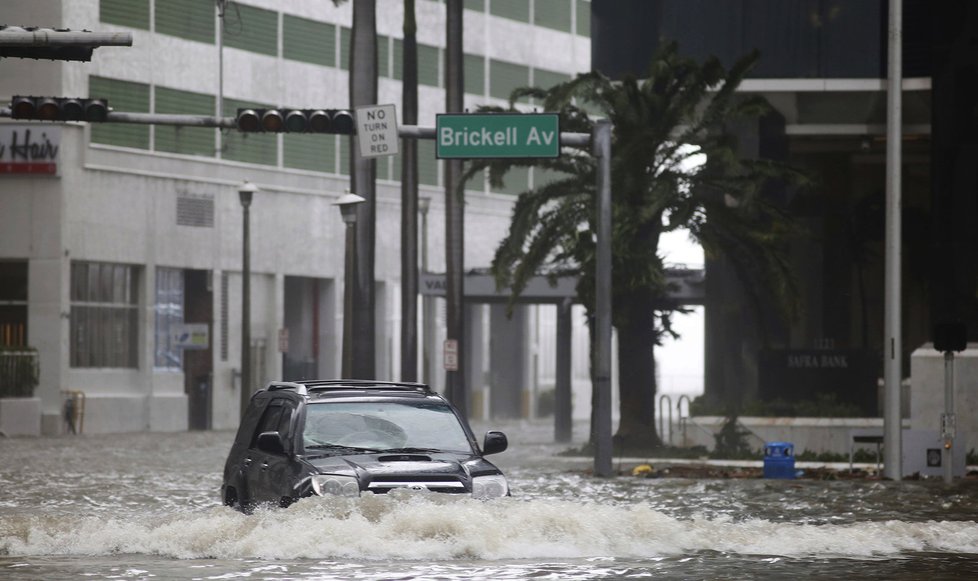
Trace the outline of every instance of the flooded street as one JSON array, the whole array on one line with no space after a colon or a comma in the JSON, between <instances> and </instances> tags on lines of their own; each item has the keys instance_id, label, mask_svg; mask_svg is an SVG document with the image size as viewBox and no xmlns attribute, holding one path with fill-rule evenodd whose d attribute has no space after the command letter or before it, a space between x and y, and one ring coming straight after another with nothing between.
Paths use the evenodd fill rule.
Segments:
<instances>
[{"instance_id":1,"label":"flooded street","mask_svg":"<svg viewBox=\"0 0 978 581\"><path fill-rule=\"evenodd\" d=\"M585 475L590 461L555 458L550 424L513 423L500 426L511 436L510 450L492 458L508 475L514 497L488 502L417 493L365 496L358 499L306 498L288 509L260 510L248 517L219 504L222 465L234 435L229 432L108 435L0 440L0 579L88 579L558 579L635 578L712 579L803 578L972 579L978 576L978 482L969 479L948 487L937 481L918 482L641 479L626 476L602 481Z\"/></svg>"}]
</instances>

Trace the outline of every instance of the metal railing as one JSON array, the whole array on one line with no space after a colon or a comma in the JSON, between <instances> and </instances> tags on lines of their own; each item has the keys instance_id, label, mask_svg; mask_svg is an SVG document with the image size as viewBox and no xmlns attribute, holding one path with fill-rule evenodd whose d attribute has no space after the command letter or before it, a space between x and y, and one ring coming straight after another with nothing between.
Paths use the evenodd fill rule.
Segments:
<instances>
[{"instance_id":1,"label":"metal railing","mask_svg":"<svg viewBox=\"0 0 978 581\"><path fill-rule=\"evenodd\" d=\"M691 398L687 395L683 394L679 398L676 406L679 424L682 436L682 447L688 447L688 438L687 429L691 414L690 413ZM686 405L686 416L683 415L682 405L685 399Z\"/></svg>"}]
</instances>

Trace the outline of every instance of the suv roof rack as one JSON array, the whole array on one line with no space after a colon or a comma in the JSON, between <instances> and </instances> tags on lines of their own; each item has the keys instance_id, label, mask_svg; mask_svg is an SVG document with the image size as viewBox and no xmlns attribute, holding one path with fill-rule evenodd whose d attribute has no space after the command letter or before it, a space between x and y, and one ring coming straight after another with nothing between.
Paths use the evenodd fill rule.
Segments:
<instances>
[{"instance_id":1,"label":"suv roof rack","mask_svg":"<svg viewBox=\"0 0 978 581\"><path fill-rule=\"evenodd\" d=\"M273 381L268 384L267 389L269 391L273 391L287 389L293 390L300 395L306 395L307 391L306 387L300 383L284 381Z\"/></svg>"},{"instance_id":2,"label":"suv roof rack","mask_svg":"<svg viewBox=\"0 0 978 581\"><path fill-rule=\"evenodd\" d=\"M376 380L352 379L333 379L329 380L308 380L286 381L274 381L269 383L267 389L271 391L286 389L292 390L301 395L307 395L309 391L321 391L351 389L365 389L378 388L392 390L414 391L424 393L431 393L431 389L427 384L415 382L400 382Z\"/></svg>"}]
</instances>

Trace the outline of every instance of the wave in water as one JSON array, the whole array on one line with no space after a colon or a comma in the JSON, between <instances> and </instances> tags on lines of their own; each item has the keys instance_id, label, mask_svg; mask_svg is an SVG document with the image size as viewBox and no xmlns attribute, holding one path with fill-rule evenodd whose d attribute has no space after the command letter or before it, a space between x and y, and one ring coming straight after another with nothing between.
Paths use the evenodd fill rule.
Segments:
<instances>
[{"instance_id":1,"label":"wave in water","mask_svg":"<svg viewBox=\"0 0 978 581\"><path fill-rule=\"evenodd\" d=\"M316 559L330 558L383 559L510 559L577 558L597 556L644 558L713 551L750 555L841 557L878 557L910 552L978 553L978 523L949 521L908 522L900 521L864 522L844 525L779 523L769 521L708 518L677 519L644 506L608 506L557 501L521 501L510 499L488 502L430 494L390 494L351 499L307 498L287 509L258 510L252 515L244 515L225 507L166 515L150 514L120 517L64 515L7 516L0 519L0 553L11 556L145 554L181 559L209 558Z\"/></svg>"}]
</instances>

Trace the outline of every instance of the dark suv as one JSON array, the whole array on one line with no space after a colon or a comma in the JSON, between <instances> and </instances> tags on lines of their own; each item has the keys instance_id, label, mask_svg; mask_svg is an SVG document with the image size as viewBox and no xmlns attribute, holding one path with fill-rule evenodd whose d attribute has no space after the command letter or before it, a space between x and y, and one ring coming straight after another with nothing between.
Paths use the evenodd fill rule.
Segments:
<instances>
[{"instance_id":1,"label":"dark suv","mask_svg":"<svg viewBox=\"0 0 978 581\"><path fill-rule=\"evenodd\" d=\"M255 393L241 423L224 468L222 502L246 511L258 504L290 505L299 498L316 495L358 496L366 492L383 493L399 488L471 495L480 499L510 495L507 482L500 470L482 456L504 451L508 444L505 434L494 430L486 433L481 451L467 422L448 401L423 384L357 380L305 380L296 382L274 382Z\"/></svg>"}]
</instances>

